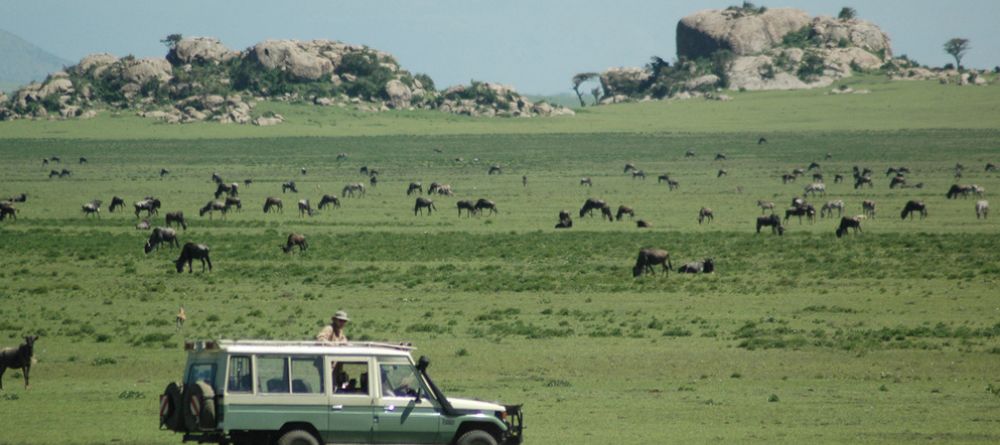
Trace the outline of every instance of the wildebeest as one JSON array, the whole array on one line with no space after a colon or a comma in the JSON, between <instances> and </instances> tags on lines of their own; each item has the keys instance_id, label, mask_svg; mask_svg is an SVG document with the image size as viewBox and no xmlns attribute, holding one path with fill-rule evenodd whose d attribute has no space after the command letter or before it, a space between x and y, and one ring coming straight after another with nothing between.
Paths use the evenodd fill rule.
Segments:
<instances>
[{"instance_id":1,"label":"wildebeest","mask_svg":"<svg viewBox=\"0 0 1000 445\"><path fill-rule=\"evenodd\" d=\"M149 229L151 225L149 220L148 219L144 219L135 225L136 230L147 230Z\"/></svg>"},{"instance_id":2,"label":"wildebeest","mask_svg":"<svg viewBox=\"0 0 1000 445\"><path fill-rule=\"evenodd\" d=\"M254 182L253 179L249 179L249 178L244 180L244 187L247 188Z\"/></svg>"},{"instance_id":3,"label":"wildebeest","mask_svg":"<svg viewBox=\"0 0 1000 445\"><path fill-rule=\"evenodd\" d=\"M49 161L48 158L43 158L42 163L42 167L47 166L49 165Z\"/></svg>"},{"instance_id":4,"label":"wildebeest","mask_svg":"<svg viewBox=\"0 0 1000 445\"><path fill-rule=\"evenodd\" d=\"M93 201L86 203L82 206L82 211L85 216L93 215L99 218L100 216L100 207L102 203L100 200L93 200Z\"/></svg>"},{"instance_id":5,"label":"wildebeest","mask_svg":"<svg viewBox=\"0 0 1000 445\"><path fill-rule=\"evenodd\" d=\"M873 183L871 177L866 175L857 175L855 179L854 189L858 189L867 184L871 189L873 187Z\"/></svg>"},{"instance_id":6,"label":"wildebeest","mask_svg":"<svg viewBox=\"0 0 1000 445\"><path fill-rule=\"evenodd\" d=\"M805 174L805 170L801 168L796 168L792 170L792 174L796 176L796 177L801 176Z\"/></svg>"},{"instance_id":7,"label":"wildebeest","mask_svg":"<svg viewBox=\"0 0 1000 445\"><path fill-rule=\"evenodd\" d=\"M964 198L965 197L972 193L972 186L955 184L950 187L950 188L946 194L946 199L954 199L960 196Z\"/></svg>"},{"instance_id":8,"label":"wildebeest","mask_svg":"<svg viewBox=\"0 0 1000 445\"><path fill-rule=\"evenodd\" d=\"M290 191L294 193L298 193L296 185L297 184L293 181L287 181L282 184L282 193L285 193L290 190Z\"/></svg>"},{"instance_id":9,"label":"wildebeest","mask_svg":"<svg viewBox=\"0 0 1000 445\"><path fill-rule=\"evenodd\" d=\"M153 229L151 234L144 246L144 252L147 254L158 248L161 243L165 243L168 245L172 245L175 247L179 247L179 243L177 239L177 235L175 230L171 228L158 227Z\"/></svg>"},{"instance_id":10,"label":"wildebeest","mask_svg":"<svg viewBox=\"0 0 1000 445\"><path fill-rule=\"evenodd\" d=\"M217 211L221 213L223 219L225 218L227 213L228 209L224 201L215 200L213 201L208 201L199 211L199 216L203 217L207 212L212 220L213 212Z\"/></svg>"},{"instance_id":11,"label":"wildebeest","mask_svg":"<svg viewBox=\"0 0 1000 445\"><path fill-rule=\"evenodd\" d=\"M835 184L839 184L844 182L845 178L842 174L835 174L834 178L834 182Z\"/></svg>"},{"instance_id":12,"label":"wildebeest","mask_svg":"<svg viewBox=\"0 0 1000 445\"><path fill-rule=\"evenodd\" d=\"M887 177L891 175L898 175L896 176L902 175L909 174L910 170L906 167L890 167L886 170L885 174Z\"/></svg>"},{"instance_id":13,"label":"wildebeest","mask_svg":"<svg viewBox=\"0 0 1000 445\"><path fill-rule=\"evenodd\" d=\"M624 167L623 173L626 174L630 172L631 171L637 170L636 166L632 163L626 163Z\"/></svg>"},{"instance_id":14,"label":"wildebeest","mask_svg":"<svg viewBox=\"0 0 1000 445\"><path fill-rule=\"evenodd\" d=\"M467 217L471 217L476 211L475 204L470 200L460 200L456 202L456 206L458 211L458 216L460 217L463 210L467 211Z\"/></svg>"},{"instance_id":15,"label":"wildebeest","mask_svg":"<svg viewBox=\"0 0 1000 445\"><path fill-rule=\"evenodd\" d=\"M0 349L0 390L2 390L2 378L7 368L20 369L25 382L25 389L30 389L30 384L29 375L33 357L33 348L34 342L40 337L36 336L24 336L25 343L15 348L10 348Z\"/></svg>"},{"instance_id":16,"label":"wildebeest","mask_svg":"<svg viewBox=\"0 0 1000 445\"><path fill-rule=\"evenodd\" d=\"M338 161L342 161L347 159L349 154L342 152L336 156L336 160Z\"/></svg>"},{"instance_id":17,"label":"wildebeest","mask_svg":"<svg viewBox=\"0 0 1000 445\"><path fill-rule=\"evenodd\" d=\"M193 269L192 264L195 259L201 260L204 272L207 264L208 271L212 271L212 264L209 257L209 247L203 244L196 244L192 242L188 242L183 247L179 258L174 262L178 273L182 273L185 262L187 264L189 269L189 273L193 273Z\"/></svg>"},{"instance_id":18,"label":"wildebeest","mask_svg":"<svg viewBox=\"0 0 1000 445\"><path fill-rule=\"evenodd\" d=\"M988 172L993 172L1000 171L1000 167L999 167L995 164L991 163L987 163L985 167L985 171Z\"/></svg>"},{"instance_id":19,"label":"wildebeest","mask_svg":"<svg viewBox=\"0 0 1000 445\"><path fill-rule=\"evenodd\" d=\"M234 206L238 211L241 211L242 207L241 199L238 197L233 197L231 196L226 198L224 202L226 211L227 212L231 210Z\"/></svg>"},{"instance_id":20,"label":"wildebeest","mask_svg":"<svg viewBox=\"0 0 1000 445\"><path fill-rule=\"evenodd\" d=\"M147 198L140 201L134 203L134 211L136 218L140 218L140 212L145 211L147 212L147 217L153 215L158 214L158 210L161 206L160 200L155 198Z\"/></svg>"},{"instance_id":21,"label":"wildebeest","mask_svg":"<svg viewBox=\"0 0 1000 445\"><path fill-rule=\"evenodd\" d=\"M638 228L651 228L652 224L644 220L641 219L636 221L637 227Z\"/></svg>"},{"instance_id":22,"label":"wildebeest","mask_svg":"<svg viewBox=\"0 0 1000 445\"><path fill-rule=\"evenodd\" d=\"M987 200L980 200L976 202L975 207L976 214L978 219L982 218L985 219L988 217L989 205Z\"/></svg>"},{"instance_id":23,"label":"wildebeest","mask_svg":"<svg viewBox=\"0 0 1000 445\"><path fill-rule=\"evenodd\" d=\"M864 200L862 204L863 213L867 218L874 219L876 215L876 203L871 200Z\"/></svg>"},{"instance_id":24,"label":"wildebeest","mask_svg":"<svg viewBox=\"0 0 1000 445\"><path fill-rule=\"evenodd\" d=\"M160 173L159 171L159 176L162 178L166 176L170 173L170 170L169 170L165 168L161 168Z\"/></svg>"},{"instance_id":25,"label":"wildebeest","mask_svg":"<svg viewBox=\"0 0 1000 445\"><path fill-rule=\"evenodd\" d=\"M664 174L659 176L658 177L658 184L664 181L666 181L668 185L669 190L673 190L678 187L679 183L676 181L670 178L668 174Z\"/></svg>"},{"instance_id":26,"label":"wildebeest","mask_svg":"<svg viewBox=\"0 0 1000 445\"><path fill-rule=\"evenodd\" d=\"M822 183L824 180L824 175L823 177L822 173L814 173L812 176L814 182Z\"/></svg>"},{"instance_id":27,"label":"wildebeest","mask_svg":"<svg viewBox=\"0 0 1000 445\"><path fill-rule=\"evenodd\" d=\"M125 200L118 196L113 196L111 203L108 209L109 212L112 213L119 209L123 209L125 205Z\"/></svg>"},{"instance_id":28,"label":"wildebeest","mask_svg":"<svg viewBox=\"0 0 1000 445\"><path fill-rule=\"evenodd\" d=\"M485 210L489 210L489 214L498 214L498 210L494 201L483 198L479 198L475 204L475 208L476 212L481 214Z\"/></svg>"},{"instance_id":29,"label":"wildebeest","mask_svg":"<svg viewBox=\"0 0 1000 445\"><path fill-rule=\"evenodd\" d=\"M304 235L296 233L289 234L285 245L281 247L284 253L290 253L292 249L298 245L300 253L308 248L308 244Z\"/></svg>"},{"instance_id":30,"label":"wildebeest","mask_svg":"<svg viewBox=\"0 0 1000 445\"><path fill-rule=\"evenodd\" d=\"M898 186L904 186L906 185L906 181L905 177L901 175L898 175L893 177L890 183L890 189L894 189Z\"/></svg>"},{"instance_id":31,"label":"wildebeest","mask_svg":"<svg viewBox=\"0 0 1000 445\"><path fill-rule=\"evenodd\" d=\"M341 204L339 198L334 195L324 194L319 204L318 203L318 208L322 210L329 204L336 208L340 208Z\"/></svg>"},{"instance_id":32,"label":"wildebeest","mask_svg":"<svg viewBox=\"0 0 1000 445\"><path fill-rule=\"evenodd\" d=\"M646 175L644 171L642 170L634 170L632 173L632 178L634 179L638 178L639 179L645 180L646 179Z\"/></svg>"},{"instance_id":33,"label":"wildebeest","mask_svg":"<svg viewBox=\"0 0 1000 445\"><path fill-rule=\"evenodd\" d=\"M300 199L297 204L300 217L307 216L313 216L313 210L310 203L308 199Z\"/></svg>"},{"instance_id":34,"label":"wildebeest","mask_svg":"<svg viewBox=\"0 0 1000 445\"><path fill-rule=\"evenodd\" d=\"M811 162L807 168L807 170L821 169L820 164L814 161L812 162Z\"/></svg>"},{"instance_id":35,"label":"wildebeest","mask_svg":"<svg viewBox=\"0 0 1000 445\"><path fill-rule=\"evenodd\" d=\"M719 161L728 159L724 153L717 153L714 159L714 160Z\"/></svg>"},{"instance_id":36,"label":"wildebeest","mask_svg":"<svg viewBox=\"0 0 1000 445\"><path fill-rule=\"evenodd\" d=\"M305 167L301 167L300 170L301 175L305 176L306 174L307 176L307 169Z\"/></svg>"},{"instance_id":37,"label":"wildebeest","mask_svg":"<svg viewBox=\"0 0 1000 445\"><path fill-rule=\"evenodd\" d=\"M85 157L79 157L79 164L84 164L88 163L88 159Z\"/></svg>"},{"instance_id":38,"label":"wildebeest","mask_svg":"<svg viewBox=\"0 0 1000 445\"><path fill-rule=\"evenodd\" d=\"M757 206L761 208L762 214L764 214L766 210L771 210L772 214L774 211L775 206L774 202L768 201L758 200L757 202Z\"/></svg>"},{"instance_id":39,"label":"wildebeest","mask_svg":"<svg viewBox=\"0 0 1000 445\"><path fill-rule=\"evenodd\" d=\"M8 217L9 217L13 220L16 220L16 213L20 211L14 207L12 203L8 202L0 202L0 222Z\"/></svg>"},{"instance_id":40,"label":"wildebeest","mask_svg":"<svg viewBox=\"0 0 1000 445\"><path fill-rule=\"evenodd\" d=\"M786 173L781 175L783 176L781 177L783 184L786 184L790 182L795 182L797 178L795 175Z\"/></svg>"},{"instance_id":41,"label":"wildebeest","mask_svg":"<svg viewBox=\"0 0 1000 445\"><path fill-rule=\"evenodd\" d=\"M51 156L50 159L50 161L54 162L61 163L61 158L58 156Z\"/></svg>"},{"instance_id":42,"label":"wildebeest","mask_svg":"<svg viewBox=\"0 0 1000 445\"><path fill-rule=\"evenodd\" d=\"M726 176L728 173L726 169L719 169L717 173L717 178L724 176Z\"/></svg>"},{"instance_id":43,"label":"wildebeest","mask_svg":"<svg viewBox=\"0 0 1000 445\"><path fill-rule=\"evenodd\" d=\"M685 153L685 157L695 157L696 155L696 153L692 150L687 150Z\"/></svg>"},{"instance_id":44,"label":"wildebeest","mask_svg":"<svg viewBox=\"0 0 1000 445\"><path fill-rule=\"evenodd\" d=\"M409 196L415 193L423 194L422 182L411 182L408 187L406 194Z\"/></svg>"},{"instance_id":45,"label":"wildebeest","mask_svg":"<svg viewBox=\"0 0 1000 445\"><path fill-rule=\"evenodd\" d=\"M500 165L498 164L494 164L489 167L488 171L488 175L500 174L502 173L502 169Z\"/></svg>"},{"instance_id":46,"label":"wildebeest","mask_svg":"<svg viewBox=\"0 0 1000 445\"><path fill-rule=\"evenodd\" d=\"M805 215L810 222L814 222L816 214L815 208L810 204L803 204L805 205L790 208L786 210L785 222L787 222L790 216L799 216L800 225L802 222L802 217Z\"/></svg>"},{"instance_id":47,"label":"wildebeest","mask_svg":"<svg viewBox=\"0 0 1000 445\"><path fill-rule=\"evenodd\" d=\"M768 140L764 137L760 137L758 140L757 144L760 145L768 143Z\"/></svg>"},{"instance_id":48,"label":"wildebeest","mask_svg":"<svg viewBox=\"0 0 1000 445\"><path fill-rule=\"evenodd\" d=\"M912 214L918 212L920 213L920 219L924 219L927 215L926 207L923 201L913 200L909 200L906 204L901 212L901 219L905 220L909 215L912 220Z\"/></svg>"},{"instance_id":49,"label":"wildebeest","mask_svg":"<svg viewBox=\"0 0 1000 445\"><path fill-rule=\"evenodd\" d=\"M714 214L711 208L703 207L699 210L698 221L700 225L701 223L706 220L711 223L714 219Z\"/></svg>"},{"instance_id":50,"label":"wildebeest","mask_svg":"<svg viewBox=\"0 0 1000 445\"><path fill-rule=\"evenodd\" d=\"M712 258L705 258L703 261L687 263L677 269L678 273L689 273L693 274L702 273L714 273L714 262Z\"/></svg>"},{"instance_id":51,"label":"wildebeest","mask_svg":"<svg viewBox=\"0 0 1000 445\"><path fill-rule=\"evenodd\" d=\"M187 226L183 212L178 211L176 212L169 212L165 215L166 223L168 227L174 224L179 224L185 231Z\"/></svg>"},{"instance_id":52,"label":"wildebeest","mask_svg":"<svg viewBox=\"0 0 1000 445\"><path fill-rule=\"evenodd\" d=\"M281 199L274 197L267 197L263 206L263 213L270 213L272 209L276 209L279 212L283 212L283 204Z\"/></svg>"},{"instance_id":53,"label":"wildebeest","mask_svg":"<svg viewBox=\"0 0 1000 445\"><path fill-rule=\"evenodd\" d=\"M225 183L218 183L216 191L214 193L215 198L218 199L224 194L228 196L238 196L238 183L227 184Z\"/></svg>"},{"instance_id":54,"label":"wildebeest","mask_svg":"<svg viewBox=\"0 0 1000 445\"><path fill-rule=\"evenodd\" d=\"M666 274L672 267L669 254L666 250L649 248L642 248L639 252L633 271L633 276L637 277L645 273L650 273L655 274L655 270L654 266L658 265L662 265L663 273Z\"/></svg>"},{"instance_id":55,"label":"wildebeest","mask_svg":"<svg viewBox=\"0 0 1000 445\"><path fill-rule=\"evenodd\" d=\"M369 182L372 188L378 187L377 186L378 180L378 176L374 175L372 175L369 180Z\"/></svg>"},{"instance_id":56,"label":"wildebeest","mask_svg":"<svg viewBox=\"0 0 1000 445\"><path fill-rule=\"evenodd\" d=\"M572 222L571 217L569 212L562 209L559 213L559 222L555 226L556 229L563 229L572 227Z\"/></svg>"},{"instance_id":57,"label":"wildebeest","mask_svg":"<svg viewBox=\"0 0 1000 445\"><path fill-rule=\"evenodd\" d=\"M527 175L523 175L522 178L522 183L523 187L526 187L528 183L528 179Z\"/></svg>"},{"instance_id":58,"label":"wildebeest","mask_svg":"<svg viewBox=\"0 0 1000 445\"><path fill-rule=\"evenodd\" d=\"M220 184L224 182L223 178L216 172L212 172L211 178L212 182L214 182L218 184Z\"/></svg>"},{"instance_id":59,"label":"wildebeest","mask_svg":"<svg viewBox=\"0 0 1000 445\"><path fill-rule=\"evenodd\" d=\"M838 238L842 237L843 235L847 233L848 229L854 229L855 233L862 231L860 226L861 220L865 217L863 216L846 217L842 217L839 225L835 233Z\"/></svg>"},{"instance_id":60,"label":"wildebeest","mask_svg":"<svg viewBox=\"0 0 1000 445\"><path fill-rule=\"evenodd\" d=\"M838 212L838 216L842 216L845 205L842 200L833 200L825 203L821 208L820 214L821 218L825 218L829 214L832 218L832 212L835 208Z\"/></svg>"},{"instance_id":61,"label":"wildebeest","mask_svg":"<svg viewBox=\"0 0 1000 445\"><path fill-rule=\"evenodd\" d=\"M609 205L605 201L594 198L588 198L580 210L579 215L581 218L588 214L593 217L593 209L599 209L602 214L602 220L605 216L609 221L613 221L613 219Z\"/></svg>"},{"instance_id":62,"label":"wildebeest","mask_svg":"<svg viewBox=\"0 0 1000 445\"><path fill-rule=\"evenodd\" d=\"M27 197L28 197L26 193L20 193L20 194L9 197L7 200L11 202L18 202L22 203L27 201Z\"/></svg>"},{"instance_id":63,"label":"wildebeest","mask_svg":"<svg viewBox=\"0 0 1000 445\"><path fill-rule=\"evenodd\" d=\"M59 174L59 177L62 178L66 177L71 176L71 171L67 169L62 169Z\"/></svg>"},{"instance_id":64,"label":"wildebeest","mask_svg":"<svg viewBox=\"0 0 1000 445\"><path fill-rule=\"evenodd\" d=\"M414 212L415 217L418 213L418 210L421 215L423 214L423 209L426 208L428 212L428 216L432 214L432 210L437 210L432 200L427 198L422 197L418 197L415 201Z\"/></svg>"},{"instance_id":65,"label":"wildebeest","mask_svg":"<svg viewBox=\"0 0 1000 445\"><path fill-rule=\"evenodd\" d=\"M804 195L809 195L811 192L815 196L816 192L825 195L826 188L824 183L813 183L806 186L804 190Z\"/></svg>"},{"instance_id":66,"label":"wildebeest","mask_svg":"<svg viewBox=\"0 0 1000 445\"><path fill-rule=\"evenodd\" d=\"M351 183L344 186L342 190L342 197L354 197L356 194L360 197L365 195L366 191L364 184L360 183Z\"/></svg>"},{"instance_id":67,"label":"wildebeest","mask_svg":"<svg viewBox=\"0 0 1000 445\"><path fill-rule=\"evenodd\" d=\"M584 177L580 179L580 183L581 187L583 185L591 186L592 188L592 179L589 177Z\"/></svg>"},{"instance_id":68,"label":"wildebeest","mask_svg":"<svg viewBox=\"0 0 1000 445\"><path fill-rule=\"evenodd\" d=\"M627 214L631 220L634 218L634 209L628 206L624 205L620 205L617 210L615 217L616 220L621 221L622 217Z\"/></svg>"},{"instance_id":69,"label":"wildebeest","mask_svg":"<svg viewBox=\"0 0 1000 445\"><path fill-rule=\"evenodd\" d=\"M761 228L768 226L772 228L772 232L778 234L779 236L783 235L784 231L784 227L782 226L781 219L778 215L772 214L770 215L757 217L756 222L756 233L760 233Z\"/></svg>"},{"instance_id":70,"label":"wildebeest","mask_svg":"<svg viewBox=\"0 0 1000 445\"><path fill-rule=\"evenodd\" d=\"M58 177L60 176L60 172L57 170L50 170L50 172L48 176L50 179L54 177Z\"/></svg>"},{"instance_id":71,"label":"wildebeest","mask_svg":"<svg viewBox=\"0 0 1000 445\"><path fill-rule=\"evenodd\" d=\"M368 166L363 166L359 168L359 173L363 175L367 175L369 174L369 170Z\"/></svg>"}]
</instances>

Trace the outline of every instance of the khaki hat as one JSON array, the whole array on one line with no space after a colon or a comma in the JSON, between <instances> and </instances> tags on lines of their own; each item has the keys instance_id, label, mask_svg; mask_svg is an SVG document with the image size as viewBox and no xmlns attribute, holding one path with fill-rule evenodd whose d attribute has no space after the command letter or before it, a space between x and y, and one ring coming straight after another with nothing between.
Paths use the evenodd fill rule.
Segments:
<instances>
[{"instance_id":1,"label":"khaki hat","mask_svg":"<svg viewBox=\"0 0 1000 445\"><path fill-rule=\"evenodd\" d=\"M332 319L334 319L341 320L346 322L350 321L346 312L344 311L338 311L333 315Z\"/></svg>"}]
</instances>

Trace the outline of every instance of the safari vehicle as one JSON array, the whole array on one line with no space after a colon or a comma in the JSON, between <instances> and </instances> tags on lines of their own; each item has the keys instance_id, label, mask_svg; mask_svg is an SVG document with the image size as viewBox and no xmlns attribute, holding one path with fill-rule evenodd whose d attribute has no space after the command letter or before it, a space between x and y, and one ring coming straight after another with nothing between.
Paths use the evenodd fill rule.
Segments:
<instances>
[{"instance_id":1,"label":"safari vehicle","mask_svg":"<svg viewBox=\"0 0 1000 445\"><path fill-rule=\"evenodd\" d=\"M337 344L309 342L257 341L222 341L185 342L188 357L182 384L170 383L160 398L160 428L182 433L184 442L248 445L254 444L309 445L324 443L385 443L479 445L520 444L522 440L523 418L520 405L502 405L467 399L447 398L426 373L430 361L423 355L415 364L410 353L413 347L372 342Z\"/></svg>"}]
</instances>

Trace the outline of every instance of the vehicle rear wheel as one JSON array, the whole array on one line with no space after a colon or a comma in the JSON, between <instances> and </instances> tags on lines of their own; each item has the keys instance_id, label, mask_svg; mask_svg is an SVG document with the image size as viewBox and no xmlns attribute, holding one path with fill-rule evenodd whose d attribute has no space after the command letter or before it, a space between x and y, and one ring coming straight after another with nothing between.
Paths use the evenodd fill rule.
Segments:
<instances>
[{"instance_id":1,"label":"vehicle rear wheel","mask_svg":"<svg viewBox=\"0 0 1000 445\"><path fill-rule=\"evenodd\" d=\"M306 431L300 430L290 430L280 437L277 443L279 445L320 445L316 438L313 435Z\"/></svg>"},{"instance_id":2,"label":"vehicle rear wheel","mask_svg":"<svg viewBox=\"0 0 1000 445\"><path fill-rule=\"evenodd\" d=\"M462 435L456 442L456 445L497 445L497 440L492 435L485 431L481 430L471 430Z\"/></svg>"}]
</instances>

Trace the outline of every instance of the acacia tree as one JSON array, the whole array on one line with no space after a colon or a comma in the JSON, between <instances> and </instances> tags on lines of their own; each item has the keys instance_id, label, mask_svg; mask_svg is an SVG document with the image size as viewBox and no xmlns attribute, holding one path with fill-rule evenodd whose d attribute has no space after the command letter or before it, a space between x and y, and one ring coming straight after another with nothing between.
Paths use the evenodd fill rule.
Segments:
<instances>
[{"instance_id":1,"label":"acacia tree","mask_svg":"<svg viewBox=\"0 0 1000 445\"><path fill-rule=\"evenodd\" d=\"M944 44L944 51L955 58L957 68L961 70L961 59L970 48L970 40L963 38L952 38Z\"/></svg>"},{"instance_id":2,"label":"acacia tree","mask_svg":"<svg viewBox=\"0 0 1000 445\"><path fill-rule=\"evenodd\" d=\"M850 20L856 18L858 12L854 8L845 6L841 10L838 15L838 19L846 21L846 20Z\"/></svg>"},{"instance_id":3,"label":"acacia tree","mask_svg":"<svg viewBox=\"0 0 1000 445\"><path fill-rule=\"evenodd\" d=\"M160 40L161 43L165 45L169 49L173 49L182 38L182 34L176 33L175 34L171 34Z\"/></svg>"},{"instance_id":4,"label":"acacia tree","mask_svg":"<svg viewBox=\"0 0 1000 445\"><path fill-rule=\"evenodd\" d=\"M581 105L581 108L587 106L583 97L583 93L580 92L579 87L585 82L593 79L599 76L598 74L593 72L586 72L584 73L579 73L573 76L572 80L573 86L572 88L577 95Z\"/></svg>"}]
</instances>

